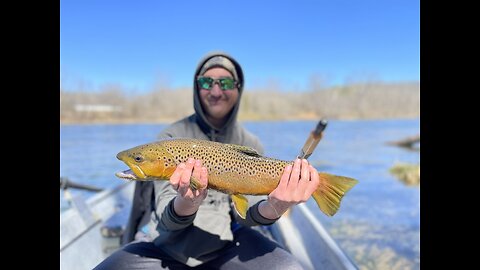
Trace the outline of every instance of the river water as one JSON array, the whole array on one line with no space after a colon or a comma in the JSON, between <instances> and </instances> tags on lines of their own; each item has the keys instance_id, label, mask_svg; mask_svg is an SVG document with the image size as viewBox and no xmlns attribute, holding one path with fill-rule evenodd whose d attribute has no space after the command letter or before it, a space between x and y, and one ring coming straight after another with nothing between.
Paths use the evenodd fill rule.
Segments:
<instances>
[{"instance_id":1,"label":"river water","mask_svg":"<svg viewBox=\"0 0 480 270\"><path fill-rule=\"evenodd\" d=\"M398 163L419 164L420 156L419 151L410 151L385 144L389 142L420 133L419 119L393 120L361 120L349 121L331 120L326 129L322 140L309 160L319 171L352 177L360 181L344 198L339 211L334 217L327 217L319 210L313 199L308 201L307 205L351 259L362 269L419 269L420 246L419 242L420 214L420 194L418 185L407 185L389 172L390 167ZM119 151L155 140L157 135L166 125L160 124L127 124L123 125L62 125L60 133L60 175L76 182L110 189L123 181L114 176L115 172L126 169L125 165L114 157ZM244 126L259 137L264 145L266 156L287 160L293 159L298 153L312 128L316 125L316 121L291 121L271 122L243 122ZM60 191L60 203L61 211L69 207ZM90 192L72 191L77 195L86 198L94 194Z\"/></svg>"}]
</instances>

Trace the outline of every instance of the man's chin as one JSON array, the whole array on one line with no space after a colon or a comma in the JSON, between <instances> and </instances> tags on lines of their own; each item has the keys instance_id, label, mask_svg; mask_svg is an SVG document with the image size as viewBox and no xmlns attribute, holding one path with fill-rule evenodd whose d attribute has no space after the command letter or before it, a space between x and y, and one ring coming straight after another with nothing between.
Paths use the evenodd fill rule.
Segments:
<instances>
[{"instance_id":1,"label":"man's chin","mask_svg":"<svg viewBox=\"0 0 480 270\"><path fill-rule=\"evenodd\" d=\"M228 111L224 108L226 107L222 105L213 105L212 107L211 105L208 111L209 115L214 116L215 116L214 118L218 119L222 119L228 115Z\"/></svg>"}]
</instances>

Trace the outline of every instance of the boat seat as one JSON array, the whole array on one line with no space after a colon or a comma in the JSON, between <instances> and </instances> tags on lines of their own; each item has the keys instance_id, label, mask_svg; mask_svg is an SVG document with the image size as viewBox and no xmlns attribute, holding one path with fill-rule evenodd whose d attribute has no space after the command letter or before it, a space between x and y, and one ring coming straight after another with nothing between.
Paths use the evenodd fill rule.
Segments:
<instances>
[{"instance_id":1,"label":"boat seat","mask_svg":"<svg viewBox=\"0 0 480 270\"><path fill-rule=\"evenodd\" d=\"M125 226L127 222L129 213L129 209L125 207L121 210L117 212L108 219L103 222L101 229L101 233L103 237L118 237L122 236L125 229Z\"/></svg>"},{"instance_id":2,"label":"boat seat","mask_svg":"<svg viewBox=\"0 0 480 270\"><path fill-rule=\"evenodd\" d=\"M126 228L126 226L129 216L130 207L123 207L109 218L103 222L100 228L100 232L102 237L102 250L105 256L109 255L121 247L121 240Z\"/></svg>"}]
</instances>

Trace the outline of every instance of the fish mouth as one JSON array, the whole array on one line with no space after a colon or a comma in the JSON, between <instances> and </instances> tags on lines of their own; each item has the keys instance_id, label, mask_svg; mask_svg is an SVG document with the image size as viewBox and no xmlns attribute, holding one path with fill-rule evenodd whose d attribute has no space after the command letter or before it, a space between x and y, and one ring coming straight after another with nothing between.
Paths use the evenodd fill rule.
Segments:
<instances>
[{"instance_id":1,"label":"fish mouth","mask_svg":"<svg viewBox=\"0 0 480 270\"><path fill-rule=\"evenodd\" d=\"M122 171L115 173L116 176L123 179L133 180L137 180L139 179L134 173L131 169L127 169L129 170Z\"/></svg>"},{"instance_id":2,"label":"fish mouth","mask_svg":"<svg viewBox=\"0 0 480 270\"><path fill-rule=\"evenodd\" d=\"M131 169L116 173L117 176L121 178L135 180L139 180L147 178L147 176L140 166L139 166L135 164L127 163L127 165Z\"/></svg>"}]
</instances>

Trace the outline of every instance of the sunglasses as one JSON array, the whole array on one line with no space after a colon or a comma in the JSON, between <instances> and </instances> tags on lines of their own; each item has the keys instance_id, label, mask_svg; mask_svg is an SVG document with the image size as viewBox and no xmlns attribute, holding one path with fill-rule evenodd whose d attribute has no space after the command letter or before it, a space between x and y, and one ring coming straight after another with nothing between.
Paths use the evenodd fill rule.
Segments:
<instances>
[{"instance_id":1,"label":"sunglasses","mask_svg":"<svg viewBox=\"0 0 480 270\"><path fill-rule=\"evenodd\" d=\"M237 83L233 78L229 77L227 77L216 79L210 78L212 77L198 76L197 79L198 87L202 89L210 90L212 89L214 84L217 83L220 87L221 90L231 90L235 88L238 84Z\"/></svg>"}]
</instances>

